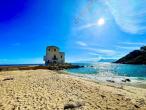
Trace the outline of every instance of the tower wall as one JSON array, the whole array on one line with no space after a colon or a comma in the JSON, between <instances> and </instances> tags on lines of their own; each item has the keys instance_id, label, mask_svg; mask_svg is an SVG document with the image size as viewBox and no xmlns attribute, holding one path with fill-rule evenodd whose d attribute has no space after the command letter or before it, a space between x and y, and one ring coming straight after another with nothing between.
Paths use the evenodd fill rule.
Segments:
<instances>
[{"instance_id":1,"label":"tower wall","mask_svg":"<svg viewBox=\"0 0 146 110\"><path fill-rule=\"evenodd\" d=\"M65 61L65 56L64 52L59 52L59 48L55 46L48 46L46 49L46 56L44 56L44 58L45 64L54 63L64 63Z\"/></svg>"}]
</instances>

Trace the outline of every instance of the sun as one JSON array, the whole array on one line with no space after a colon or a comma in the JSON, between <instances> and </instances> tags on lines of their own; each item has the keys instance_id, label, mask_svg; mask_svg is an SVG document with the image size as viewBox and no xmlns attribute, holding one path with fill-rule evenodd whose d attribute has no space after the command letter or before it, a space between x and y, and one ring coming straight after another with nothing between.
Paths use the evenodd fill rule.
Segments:
<instances>
[{"instance_id":1,"label":"sun","mask_svg":"<svg viewBox=\"0 0 146 110\"><path fill-rule=\"evenodd\" d=\"M97 25L100 26L104 25L105 23L105 19L103 18L101 18L97 20Z\"/></svg>"}]
</instances>

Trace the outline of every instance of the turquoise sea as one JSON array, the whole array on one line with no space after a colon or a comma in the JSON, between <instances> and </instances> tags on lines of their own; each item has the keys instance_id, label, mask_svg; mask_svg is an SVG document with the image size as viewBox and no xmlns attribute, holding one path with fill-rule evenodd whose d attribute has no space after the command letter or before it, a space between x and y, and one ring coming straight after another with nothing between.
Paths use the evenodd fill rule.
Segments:
<instances>
[{"instance_id":1,"label":"turquoise sea","mask_svg":"<svg viewBox=\"0 0 146 110\"><path fill-rule=\"evenodd\" d=\"M86 66L84 68L72 69L66 70L66 72L77 76L82 77L99 81L104 81L111 80L115 82L116 83L125 83L121 81L128 78L131 81L126 83L129 84L133 84L138 85L136 84L141 84L146 87L146 65L137 65L123 64L107 63L103 63L99 62L101 63L75 63L82 66Z\"/></svg>"}]
</instances>

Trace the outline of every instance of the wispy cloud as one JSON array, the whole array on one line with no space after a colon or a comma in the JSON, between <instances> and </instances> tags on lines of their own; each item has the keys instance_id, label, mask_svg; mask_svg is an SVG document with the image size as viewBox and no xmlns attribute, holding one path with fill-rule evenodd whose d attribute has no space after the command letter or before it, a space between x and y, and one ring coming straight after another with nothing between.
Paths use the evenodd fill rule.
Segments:
<instances>
[{"instance_id":1,"label":"wispy cloud","mask_svg":"<svg viewBox=\"0 0 146 110\"><path fill-rule=\"evenodd\" d=\"M97 27L101 26L100 27L104 25L106 23L104 22L108 20L103 17L101 17L95 20L93 21L95 22L91 21L93 22L89 22L83 25L76 27L75 29L79 31L82 30L95 27L99 26Z\"/></svg>"},{"instance_id":2,"label":"wispy cloud","mask_svg":"<svg viewBox=\"0 0 146 110\"><path fill-rule=\"evenodd\" d=\"M96 48L91 46L86 43L82 41L76 41L76 45L77 43L80 47L78 48L84 50L88 53L87 54L93 57L95 57L95 56L99 58L100 56L104 56L109 57L116 55L118 53L114 50L102 48L100 48L96 46Z\"/></svg>"},{"instance_id":3,"label":"wispy cloud","mask_svg":"<svg viewBox=\"0 0 146 110\"><path fill-rule=\"evenodd\" d=\"M78 58L70 60L68 61L73 62L96 62L100 60L102 58L98 57L93 57L91 58Z\"/></svg>"},{"instance_id":4,"label":"wispy cloud","mask_svg":"<svg viewBox=\"0 0 146 110\"><path fill-rule=\"evenodd\" d=\"M111 56L116 54L116 51L112 50L104 49L97 49L98 52L106 55Z\"/></svg>"},{"instance_id":5,"label":"wispy cloud","mask_svg":"<svg viewBox=\"0 0 146 110\"><path fill-rule=\"evenodd\" d=\"M84 47L86 48L82 48L91 52L96 52L98 54L102 54L106 55L111 56L116 54L116 51L107 49L102 49L96 48L98 49L90 47Z\"/></svg>"},{"instance_id":6,"label":"wispy cloud","mask_svg":"<svg viewBox=\"0 0 146 110\"><path fill-rule=\"evenodd\" d=\"M133 34L141 34L145 32L146 30L146 24L145 26L146 22L145 20L146 18L146 7L143 5L146 4L146 1L144 0L105 0L105 2L112 14L116 22L123 31Z\"/></svg>"},{"instance_id":7,"label":"wispy cloud","mask_svg":"<svg viewBox=\"0 0 146 110\"><path fill-rule=\"evenodd\" d=\"M92 52L88 52L89 55L95 56L99 56L99 54L97 53Z\"/></svg>"},{"instance_id":8,"label":"wispy cloud","mask_svg":"<svg viewBox=\"0 0 146 110\"><path fill-rule=\"evenodd\" d=\"M77 41L76 44L77 44L84 47L88 45L84 42L82 41Z\"/></svg>"},{"instance_id":9,"label":"wispy cloud","mask_svg":"<svg viewBox=\"0 0 146 110\"><path fill-rule=\"evenodd\" d=\"M117 48L119 48L129 50L133 50L138 49L142 46L146 44L142 42L119 42L117 46Z\"/></svg>"},{"instance_id":10,"label":"wispy cloud","mask_svg":"<svg viewBox=\"0 0 146 110\"><path fill-rule=\"evenodd\" d=\"M90 23L83 25L77 28L76 29L76 30L80 30L87 29L94 26L97 26L97 23Z\"/></svg>"},{"instance_id":11,"label":"wispy cloud","mask_svg":"<svg viewBox=\"0 0 146 110\"><path fill-rule=\"evenodd\" d=\"M138 46L146 45L146 43L140 42L120 42L119 44L132 45L140 45Z\"/></svg>"},{"instance_id":12,"label":"wispy cloud","mask_svg":"<svg viewBox=\"0 0 146 110\"><path fill-rule=\"evenodd\" d=\"M116 46L119 48L128 50L132 50L139 49L141 47L137 46Z\"/></svg>"}]
</instances>

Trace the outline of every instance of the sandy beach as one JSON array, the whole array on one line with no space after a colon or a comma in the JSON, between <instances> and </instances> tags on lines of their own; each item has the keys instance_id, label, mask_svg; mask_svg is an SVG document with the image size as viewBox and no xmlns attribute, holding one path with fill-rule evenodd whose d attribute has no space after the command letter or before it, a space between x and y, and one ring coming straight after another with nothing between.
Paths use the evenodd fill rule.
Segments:
<instances>
[{"instance_id":1,"label":"sandy beach","mask_svg":"<svg viewBox=\"0 0 146 110\"><path fill-rule=\"evenodd\" d=\"M6 71L0 72L0 110L65 110L120 110L146 110L146 89L131 87L129 86L117 87L113 85L102 84L74 76L60 72L53 71L49 70L19 70L17 71Z\"/></svg>"}]
</instances>

